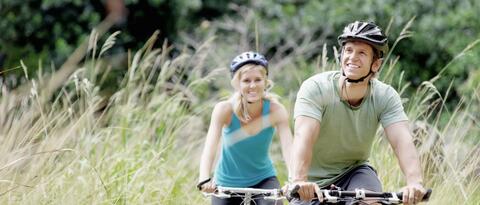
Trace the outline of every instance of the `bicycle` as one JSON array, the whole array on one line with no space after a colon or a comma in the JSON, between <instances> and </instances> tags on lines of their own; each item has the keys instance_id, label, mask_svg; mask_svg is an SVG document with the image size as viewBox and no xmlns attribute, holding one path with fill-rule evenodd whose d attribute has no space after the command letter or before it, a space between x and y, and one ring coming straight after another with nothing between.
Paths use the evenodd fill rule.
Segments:
<instances>
[{"instance_id":1,"label":"bicycle","mask_svg":"<svg viewBox=\"0 0 480 205\"><path fill-rule=\"evenodd\" d=\"M403 194L402 192L369 192L362 189L358 189L354 191L349 191L322 189L321 192L323 196L323 203L330 203L335 204L343 202L353 202L353 204L360 204L368 202L373 202L390 205L395 204L403 204L402 198ZM246 188L224 187L218 186L214 193L202 193L206 196L213 196L221 198L239 197L243 199L243 205L250 205L256 199L260 199L273 200L277 201L286 199L290 200L294 198L299 198L298 192L299 186L297 186L290 190L285 191L281 189L268 189ZM422 200L422 202L428 201L431 195L432 189L428 189Z\"/></svg>"}]
</instances>

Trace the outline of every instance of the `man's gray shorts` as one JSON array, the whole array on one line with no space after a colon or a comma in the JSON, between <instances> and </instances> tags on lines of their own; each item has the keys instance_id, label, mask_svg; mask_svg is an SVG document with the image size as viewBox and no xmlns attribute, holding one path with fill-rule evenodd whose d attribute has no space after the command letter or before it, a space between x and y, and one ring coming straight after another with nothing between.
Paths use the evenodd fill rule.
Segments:
<instances>
[{"instance_id":1,"label":"man's gray shorts","mask_svg":"<svg viewBox=\"0 0 480 205\"><path fill-rule=\"evenodd\" d=\"M366 190L378 192L382 191L382 186L380 181L374 168L368 165L360 165L360 166L350 171L337 181L333 184L339 187L343 190L353 190L357 189L362 188ZM297 199L293 199L289 204L294 205L320 205L320 201L316 200L309 202L302 201ZM330 186L325 187L320 188L329 188ZM336 204L341 204L340 202Z\"/></svg>"}]
</instances>

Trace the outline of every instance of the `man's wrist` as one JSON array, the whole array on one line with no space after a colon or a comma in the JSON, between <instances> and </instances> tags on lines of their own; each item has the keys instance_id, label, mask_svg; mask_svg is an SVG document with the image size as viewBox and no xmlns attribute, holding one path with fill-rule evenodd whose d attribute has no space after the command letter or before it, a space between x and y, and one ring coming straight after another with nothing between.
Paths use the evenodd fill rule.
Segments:
<instances>
[{"instance_id":1,"label":"man's wrist","mask_svg":"<svg viewBox=\"0 0 480 205\"><path fill-rule=\"evenodd\" d=\"M407 185L418 184L423 186L423 180L421 179L414 179L412 180L407 180Z\"/></svg>"},{"instance_id":2,"label":"man's wrist","mask_svg":"<svg viewBox=\"0 0 480 205\"><path fill-rule=\"evenodd\" d=\"M300 177L288 177L288 182L291 183L295 183L308 181L304 178Z\"/></svg>"}]
</instances>

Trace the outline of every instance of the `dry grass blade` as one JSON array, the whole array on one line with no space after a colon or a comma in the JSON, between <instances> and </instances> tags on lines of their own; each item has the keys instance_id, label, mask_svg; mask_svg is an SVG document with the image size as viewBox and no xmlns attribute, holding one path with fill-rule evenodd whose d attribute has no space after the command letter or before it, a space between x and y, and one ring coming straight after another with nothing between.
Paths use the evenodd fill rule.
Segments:
<instances>
[{"instance_id":1,"label":"dry grass blade","mask_svg":"<svg viewBox=\"0 0 480 205\"><path fill-rule=\"evenodd\" d=\"M115 44L116 40L116 36L120 34L121 32L119 31L117 31L115 32L109 36L103 45L99 54L99 56L102 56L104 52L105 52L109 49Z\"/></svg>"},{"instance_id":2,"label":"dry grass blade","mask_svg":"<svg viewBox=\"0 0 480 205\"><path fill-rule=\"evenodd\" d=\"M394 44L391 46L390 51L389 51L387 56L385 57L384 58L383 66L385 66L387 59L391 56L392 52L396 46L400 41L404 39L412 36L412 32L409 30L411 27L416 17L415 16L411 18L403 28L401 32L400 33L399 37L395 40Z\"/></svg>"},{"instance_id":3,"label":"dry grass blade","mask_svg":"<svg viewBox=\"0 0 480 205\"><path fill-rule=\"evenodd\" d=\"M20 60L21 66L24 72L25 76L27 80L29 79L27 67L24 63L22 59L21 62Z\"/></svg>"},{"instance_id":4,"label":"dry grass blade","mask_svg":"<svg viewBox=\"0 0 480 205\"><path fill-rule=\"evenodd\" d=\"M92 29L92 30L89 36L87 49L88 51L93 50L96 48L96 45L98 37L98 33L96 29Z\"/></svg>"}]
</instances>

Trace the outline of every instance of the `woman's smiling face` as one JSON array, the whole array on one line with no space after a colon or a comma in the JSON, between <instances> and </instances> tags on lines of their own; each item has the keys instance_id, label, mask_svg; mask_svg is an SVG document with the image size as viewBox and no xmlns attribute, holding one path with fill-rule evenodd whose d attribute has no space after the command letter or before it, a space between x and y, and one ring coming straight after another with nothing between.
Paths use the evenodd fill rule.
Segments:
<instances>
[{"instance_id":1,"label":"woman's smiling face","mask_svg":"<svg viewBox=\"0 0 480 205\"><path fill-rule=\"evenodd\" d=\"M265 74L260 70L265 68L260 66L256 66L251 69L246 70L241 73L240 80L239 89L240 92L247 102L252 103L256 102L260 100L261 100L264 95L265 90L266 86L266 81Z\"/></svg>"}]
</instances>

